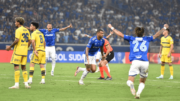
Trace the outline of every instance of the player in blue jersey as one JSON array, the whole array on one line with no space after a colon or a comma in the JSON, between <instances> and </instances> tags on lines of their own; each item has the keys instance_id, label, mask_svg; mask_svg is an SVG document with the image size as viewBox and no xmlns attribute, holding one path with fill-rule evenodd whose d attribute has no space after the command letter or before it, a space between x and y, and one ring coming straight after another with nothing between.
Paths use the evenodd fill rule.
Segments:
<instances>
[{"instance_id":1,"label":"player in blue jersey","mask_svg":"<svg viewBox=\"0 0 180 101\"><path fill-rule=\"evenodd\" d=\"M108 24L108 27L112 30L119 36L123 38L129 42L130 44L130 51L129 60L133 62L132 63L129 71L129 75L128 79L127 84L130 88L132 94L136 96L134 97L138 99L140 98L140 95L143 90L145 86L145 82L148 75L148 70L149 62L147 58L148 49L149 47L149 43L159 36L164 32L166 28L168 28L167 24L164 25L165 28L163 28L154 35L152 36L144 36L144 28L138 27L135 28L135 33L136 37L125 35L121 32L117 30L110 24ZM135 76L138 74L140 74L140 83L138 89L137 93L136 91L135 93L134 82Z\"/></svg>"},{"instance_id":2,"label":"player in blue jersey","mask_svg":"<svg viewBox=\"0 0 180 101\"><path fill-rule=\"evenodd\" d=\"M58 29L60 28L52 28L52 24L48 23L50 24L47 24L47 29L39 29L39 31L43 33L45 38L46 44L46 49L45 47L46 55L46 62L49 57L50 56L52 60L52 66L51 75L54 76L55 63L56 63L55 57L56 53L55 48L55 44L56 32L63 31L67 29L72 27L71 23L69 26L68 26L64 28ZM46 70L46 66L45 64L45 68Z\"/></svg>"},{"instance_id":3,"label":"player in blue jersey","mask_svg":"<svg viewBox=\"0 0 180 101\"><path fill-rule=\"evenodd\" d=\"M85 50L84 51L83 58L84 56L84 63L86 67L87 68L80 68L82 67L77 68L76 72L84 71L82 75L80 81L79 79L79 84L81 85L85 84L83 82L83 80L89 72L90 72L94 73L96 70L96 61L95 56L99 49L99 48L101 49L101 53L102 57L104 57L103 52L103 48L104 42L105 42L103 38L104 32L104 30L102 29L98 29L96 33L97 35L92 37L89 41L89 42ZM106 58L101 58L104 59Z\"/></svg>"},{"instance_id":4,"label":"player in blue jersey","mask_svg":"<svg viewBox=\"0 0 180 101\"><path fill-rule=\"evenodd\" d=\"M97 68L96 72L99 72L99 67L100 59L102 58L101 55L100 49L99 49L96 55L96 62ZM110 36L111 38L111 34L112 36L114 32L112 31L110 31L110 34L105 37L104 35L103 38L108 39ZM106 67L107 67L109 72L110 72L110 69L108 64L107 62ZM85 33L85 37L93 38L91 37L93 36L90 36L86 34Z\"/></svg>"}]
</instances>

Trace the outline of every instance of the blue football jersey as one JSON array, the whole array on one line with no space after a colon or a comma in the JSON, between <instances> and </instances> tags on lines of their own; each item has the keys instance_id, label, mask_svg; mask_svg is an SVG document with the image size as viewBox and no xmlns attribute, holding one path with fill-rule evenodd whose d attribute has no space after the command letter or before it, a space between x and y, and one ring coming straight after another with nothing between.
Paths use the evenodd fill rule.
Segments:
<instances>
[{"instance_id":1,"label":"blue football jersey","mask_svg":"<svg viewBox=\"0 0 180 101\"><path fill-rule=\"evenodd\" d=\"M96 54L100 47L103 47L104 43L105 42L103 38L99 40L98 41L97 36L92 37L89 41L89 42L87 46L89 49L89 54L87 55L92 56L94 56ZM86 54L86 50L85 48L84 54Z\"/></svg>"},{"instance_id":2,"label":"blue football jersey","mask_svg":"<svg viewBox=\"0 0 180 101\"><path fill-rule=\"evenodd\" d=\"M39 31L43 33L45 38L46 44L46 46L55 46L55 44L56 32L59 32L59 29L57 28L52 29L51 31L49 31L46 29L39 29Z\"/></svg>"},{"instance_id":3,"label":"blue football jersey","mask_svg":"<svg viewBox=\"0 0 180 101\"><path fill-rule=\"evenodd\" d=\"M130 44L130 51L129 60L131 61L135 60L148 61L147 55L149 46L149 44L152 40L153 42L153 38L152 36L148 36L147 38L147 36L143 37L136 37L125 35L124 34L124 39L128 41Z\"/></svg>"}]
</instances>

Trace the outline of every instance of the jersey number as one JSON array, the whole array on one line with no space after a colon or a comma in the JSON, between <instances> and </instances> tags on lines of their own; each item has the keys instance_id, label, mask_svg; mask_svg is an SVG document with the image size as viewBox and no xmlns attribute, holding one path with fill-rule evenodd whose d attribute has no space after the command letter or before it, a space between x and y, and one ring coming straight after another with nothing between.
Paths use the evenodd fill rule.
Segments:
<instances>
[{"instance_id":1,"label":"jersey number","mask_svg":"<svg viewBox=\"0 0 180 101\"><path fill-rule=\"evenodd\" d=\"M40 43L43 43L43 39L42 35L39 35L40 39Z\"/></svg>"},{"instance_id":2,"label":"jersey number","mask_svg":"<svg viewBox=\"0 0 180 101\"><path fill-rule=\"evenodd\" d=\"M29 34L27 33L23 33L22 35L24 39L21 40L21 42L28 42L28 38Z\"/></svg>"},{"instance_id":3,"label":"jersey number","mask_svg":"<svg viewBox=\"0 0 180 101\"><path fill-rule=\"evenodd\" d=\"M140 46L140 50L144 52L147 51L147 46L145 45L146 43L146 41L143 41ZM134 52L139 52L139 51L138 47L139 43L136 39L134 42L133 40L133 44L135 44L134 48L133 49Z\"/></svg>"}]
</instances>

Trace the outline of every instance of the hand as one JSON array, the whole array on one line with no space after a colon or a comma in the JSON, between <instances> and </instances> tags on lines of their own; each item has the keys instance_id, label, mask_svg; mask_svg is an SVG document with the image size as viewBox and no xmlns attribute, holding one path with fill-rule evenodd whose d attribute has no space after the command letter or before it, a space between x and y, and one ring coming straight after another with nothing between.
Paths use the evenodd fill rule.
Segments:
<instances>
[{"instance_id":1,"label":"hand","mask_svg":"<svg viewBox=\"0 0 180 101\"><path fill-rule=\"evenodd\" d=\"M87 34L84 34L85 37L87 37Z\"/></svg>"},{"instance_id":2,"label":"hand","mask_svg":"<svg viewBox=\"0 0 180 101\"><path fill-rule=\"evenodd\" d=\"M102 56L102 60L105 60L106 58L106 56Z\"/></svg>"},{"instance_id":3,"label":"hand","mask_svg":"<svg viewBox=\"0 0 180 101\"><path fill-rule=\"evenodd\" d=\"M164 24L164 27L169 28L169 25L168 24Z\"/></svg>"},{"instance_id":4,"label":"hand","mask_svg":"<svg viewBox=\"0 0 180 101\"><path fill-rule=\"evenodd\" d=\"M34 52L37 57L38 57L38 51L35 50Z\"/></svg>"},{"instance_id":5,"label":"hand","mask_svg":"<svg viewBox=\"0 0 180 101\"><path fill-rule=\"evenodd\" d=\"M6 46L6 50L8 51L11 50L11 46Z\"/></svg>"},{"instance_id":6,"label":"hand","mask_svg":"<svg viewBox=\"0 0 180 101\"><path fill-rule=\"evenodd\" d=\"M108 24L108 27L111 28L113 26L110 24Z\"/></svg>"},{"instance_id":7,"label":"hand","mask_svg":"<svg viewBox=\"0 0 180 101\"><path fill-rule=\"evenodd\" d=\"M166 56L168 56L169 59L171 55L170 53Z\"/></svg>"},{"instance_id":8,"label":"hand","mask_svg":"<svg viewBox=\"0 0 180 101\"><path fill-rule=\"evenodd\" d=\"M159 52L158 57L161 58L161 53L160 54Z\"/></svg>"},{"instance_id":9,"label":"hand","mask_svg":"<svg viewBox=\"0 0 180 101\"><path fill-rule=\"evenodd\" d=\"M25 26L25 28L30 29L29 27Z\"/></svg>"},{"instance_id":10,"label":"hand","mask_svg":"<svg viewBox=\"0 0 180 101\"><path fill-rule=\"evenodd\" d=\"M73 27L71 23L68 27L68 28L72 28Z\"/></svg>"},{"instance_id":11,"label":"hand","mask_svg":"<svg viewBox=\"0 0 180 101\"><path fill-rule=\"evenodd\" d=\"M113 34L115 32L111 31L110 30L110 34Z\"/></svg>"}]
</instances>

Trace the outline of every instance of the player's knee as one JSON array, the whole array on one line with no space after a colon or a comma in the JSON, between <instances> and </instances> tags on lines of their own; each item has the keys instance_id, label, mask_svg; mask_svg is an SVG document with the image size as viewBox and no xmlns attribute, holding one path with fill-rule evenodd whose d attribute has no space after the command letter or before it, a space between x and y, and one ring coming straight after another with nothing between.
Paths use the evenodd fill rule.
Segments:
<instances>
[{"instance_id":1,"label":"player's knee","mask_svg":"<svg viewBox=\"0 0 180 101\"><path fill-rule=\"evenodd\" d=\"M169 66L172 66L172 63L169 63Z\"/></svg>"},{"instance_id":2,"label":"player's knee","mask_svg":"<svg viewBox=\"0 0 180 101\"><path fill-rule=\"evenodd\" d=\"M166 64L163 62L162 61L161 66L164 66Z\"/></svg>"},{"instance_id":3,"label":"player's knee","mask_svg":"<svg viewBox=\"0 0 180 101\"><path fill-rule=\"evenodd\" d=\"M91 70L93 74L96 70L94 69L93 69Z\"/></svg>"}]
</instances>

